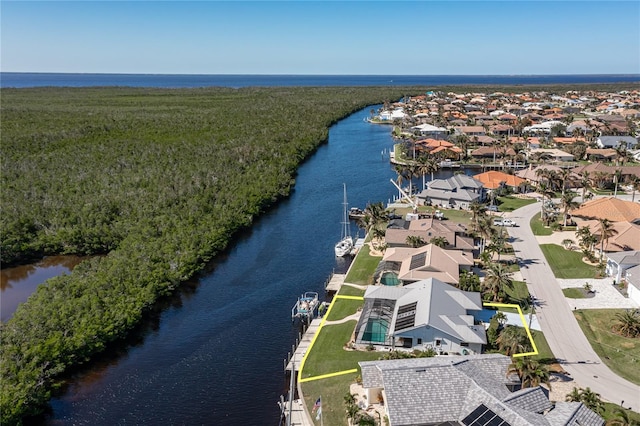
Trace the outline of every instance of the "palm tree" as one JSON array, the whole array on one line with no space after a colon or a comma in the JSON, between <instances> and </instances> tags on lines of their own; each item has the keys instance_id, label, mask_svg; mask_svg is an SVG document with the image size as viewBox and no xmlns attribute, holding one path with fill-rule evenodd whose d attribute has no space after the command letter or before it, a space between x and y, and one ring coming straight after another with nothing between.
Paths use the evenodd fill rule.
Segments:
<instances>
[{"instance_id":1,"label":"palm tree","mask_svg":"<svg viewBox=\"0 0 640 426\"><path fill-rule=\"evenodd\" d=\"M475 201L470 204L469 208L472 214L471 222L476 230L479 230L478 222L481 217L486 217L487 208L486 204Z\"/></svg>"},{"instance_id":2,"label":"palm tree","mask_svg":"<svg viewBox=\"0 0 640 426\"><path fill-rule=\"evenodd\" d=\"M500 263L495 263L490 266L484 279L483 286L487 292L491 293L493 297L493 301L496 302L500 301L500 296L502 292L503 294L506 287L513 289L512 273Z\"/></svg>"},{"instance_id":3,"label":"palm tree","mask_svg":"<svg viewBox=\"0 0 640 426\"><path fill-rule=\"evenodd\" d=\"M364 210L364 215L360 221L360 225L368 232L382 224L386 223L388 219L387 213L382 202L368 203Z\"/></svg>"},{"instance_id":4,"label":"palm tree","mask_svg":"<svg viewBox=\"0 0 640 426\"><path fill-rule=\"evenodd\" d=\"M502 331L496 340L500 351L503 351L508 356L521 352L523 352L529 349L529 342L528 337L524 328L513 326L506 326Z\"/></svg>"},{"instance_id":5,"label":"palm tree","mask_svg":"<svg viewBox=\"0 0 640 426\"><path fill-rule=\"evenodd\" d=\"M423 189L426 189L426 181L425 176L430 173L432 182L434 178L434 173L439 170L439 163L436 158L427 154L421 154L417 159L418 174L422 175L423 181Z\"/></svg>"},{"instance_id":6,"label":"palm tree","mask_svg":"<svg viewBox=\"0 0 640 426\"><path fill-rule=\"evenodd\" d=\"M437 237L433 237L429 242L432 244L441 248L444 248L448 243L446 237L440 236L435 236Z\"/></svg>"},{"instance_id":7,"label":"palm tree","mask_svg":"<svg viewBox=\"0 0 640 426\"><path fill-rule=\"evenodd\" d=\"M622 170L620 169L616 169L613 176L613 180L615 185L614 196L614 198L617 198L617 192L619 184L622 179Z\"/></svg>"},{"instance_id":8,"label":"palm tree","mask_svg":"<svg viewBox=\"0 0 640 426\"><path fill-rule=\"evenodd\" d=\"M507 370L507 376L515 372L520 378L522 388L534 387L538 386L542 383L546 384L551 390L550 381L550 373L548 367L539 363L538 361L528 358L523 357L512 361Z\"/></svg>"},{"instance_id":9,"label":"palm tree","mask_svg":"<svg viewBox=\"0 0 640 426\"><path fill-rule=\"evenodd\" d=\"M640 423L629 417L629 412L622 407L618 407L614 409L614 411L616 417L607 421L606 426L639 426Z\"/></svg>"},{"instance_id":10,"label":"palm tree","mask_svg":"<svg viewBox=\"0 0 640 426\"><path fill-rule=\"evenodd\" d=\"M600 394L594 392L588 387L585 389L579 389L574 387L572 391L564 397L567 402L581 402L590 409L596 413L600 413L604 411L604 405L600 398Z\"/></svg>"},{"instance_id":11,"label":"palm tree","mask_svg":"<svg viewBox=\"0 0 640 426\"><path fill-rule=\"evenodd\" d=\"M413 248L417 248L426 245L426 243L422 237L414 235L410 235L406 237L406 244Z\"/></svg>"},{"instance_id":12,"label":"palm tree","mask_svg":"<svg viewBox=\"0 0 640 426\"><path fill-rule=\"evenodd\" d=\"M572 246L574 243L575 242L571 239L564 239L561 243L566 250L569 250Z\"/></svg>"},{"instance_id":13,"label":"palm tree","mask_svg":"<svg viewBox=\"0 0 640 426\"><path fill-rule=\"evenodd\" d=\"M563 211L563 226L567 227L568 211L578 208L580 204L573 199L577 196L577 193L573 191L563 192L561 197L560 204Z\"/></svg>"},{"instance_id":14,"label":"palm tree","mask_svg":"<svg viewBox=\"0 0 640 426\"><path fill-rule=\"evenodd\" d=\"M616 319L616 323L613 327L613 330L617 333L625 337L634 338L640 336L640 309L628 309L615 315Z\"/></svg>"},{"instance_id":15,"label":"palm tree","mask_svg":"<svg viewBox=\"0 0 640 426\"><path fill-rule=\"evenodd\" d=\"M585 200L585 196L586 192L592 189L591 180L588 171L584 171L586 172L583 172L581 177L580 184L582 188L582 202L586 201Z\"/></svg>"},{"instance_id":16,"label":"palm tree","mask_svg":"<svg viewBox=\"0 0 640 426\"><path fill-rule=\"evenodd\" d=\"M635 195L636 191L640 189L640 178L636 175L630 175L628 178L628 182L631 186L633 192L632 193L632 200L630 201L634 202L635 200Z\"/></svg>"},{"instance_id":17,"label":"palm tree","mask_svg":"<svg viewBox=\"0 0 640 426\"><path fill-rule=\"evenodd\" d=\"M600 233L600 262L602 262L604 250L604 244L608 244L609 238L618 233L613 227L612 223L608 219L604 218L605 219L599 219Z\"/></svg>"},{"instance_id":18,"label":"palm tree","mask_svg":"<svg viewBox=\"0 0 640 426\"><path fill-rule=\"evenodd\" d=\"M396 172L398 176L397 177L396 182L399 187L402 187L402 184L407 177L408 173L408 170L407 165L403 164L397 164L394 166L395 172ZM402 198L402 195L399 191L399 198Z\"/></svg>"}]
</instances>

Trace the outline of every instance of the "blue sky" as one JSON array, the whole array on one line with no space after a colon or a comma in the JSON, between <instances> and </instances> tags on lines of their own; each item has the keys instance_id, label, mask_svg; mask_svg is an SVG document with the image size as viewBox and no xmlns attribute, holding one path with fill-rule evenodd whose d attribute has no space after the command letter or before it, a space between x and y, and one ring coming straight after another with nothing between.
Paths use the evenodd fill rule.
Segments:
<instances>
[{"instance_id":1,"label":"blue sky","mask_svg":"<svg viewBox=\"0 0 640 426\"><path fill-rule=\"evenodd\" d=\"M640 73L640 1L446 1L326 1L250 2L92 1L1 1L0 70L7 72L155 73L162 74L377 74L438 75L443 74L478 75L501 74L621 74Z\"/></svg>"}]
</instances>

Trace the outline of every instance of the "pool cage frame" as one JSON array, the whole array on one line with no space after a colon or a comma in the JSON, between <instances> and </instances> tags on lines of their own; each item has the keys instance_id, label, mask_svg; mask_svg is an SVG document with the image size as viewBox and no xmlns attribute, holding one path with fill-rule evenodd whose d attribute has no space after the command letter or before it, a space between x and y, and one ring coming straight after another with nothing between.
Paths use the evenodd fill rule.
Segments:
<instances>
[{"instance_id":1,"label":"pool cage frame","mask_svg":"<svg viewBox=\"0 0 640 426\"><path fill-rule=\"evenodd\" d=\"M389 334L396 304L396 300L386 299L369 299L366 300L359 320L355 330L355 343L358 344L393 346L394 337ZM386 323L386 329L382 332L383 326L378 330L372 330L376 323L379 327L381 322Z\"/></svg>"}]
</instances>

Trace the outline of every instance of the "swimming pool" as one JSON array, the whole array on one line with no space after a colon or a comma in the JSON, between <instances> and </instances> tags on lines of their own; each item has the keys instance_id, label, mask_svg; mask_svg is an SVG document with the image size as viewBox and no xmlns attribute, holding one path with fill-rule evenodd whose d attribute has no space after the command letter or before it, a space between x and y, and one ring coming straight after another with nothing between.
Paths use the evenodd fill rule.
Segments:
<instances>
[{"instance_id":1,"label":"swimming pool","mask_svg":"<svg viewBox=\"0 0 640 426\"><path fill-rule=\"evenodd\" d=\"M362 340L367 342L378 343L385 343L386 339L387 332L389 327L388 321L378 318L371 318L367 323L365 331Z\"/></svg>"},{"instance_id":2,"label":"swimming pool","mask_svg":"<svg viewBox=\"0 0 640 426\"><path fill-rule=\"evenodd\" d=\"M396 273L392 272L384 272L381 277L380 279L380 283L387 286L396 286L401 284L402 282L398 277Z\"/></svg>"}]
</instances>

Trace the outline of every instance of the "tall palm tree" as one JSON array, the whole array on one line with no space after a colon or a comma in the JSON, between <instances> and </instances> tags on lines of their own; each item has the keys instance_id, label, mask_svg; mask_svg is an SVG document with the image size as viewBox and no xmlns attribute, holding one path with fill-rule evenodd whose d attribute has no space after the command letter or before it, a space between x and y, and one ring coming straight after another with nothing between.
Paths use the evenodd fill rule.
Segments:
<instances>
[{"instance_id":1,"label":"tall palm tree","mask_svg":"<svg viewBox=\"0 0 640 426\"><path fill-rule=\"evenodd\" d=\"M630 175L628 178L628 182L631 186L632 190L632 200L630 201L634 202L635 200L635 195L636 191L640 189L640 178L636 175Z\"/></svg>"},{"instance_id":2,"label":"tall palm tree","mask_svg":"<svg viewBox=\"0 0 640 426\"><path fill-rule=\"evenodd\" d=\"M620 181L621 183L622 177L622 170L620 169L616 169L613 175L613 179L615 186L614 194L614 198L617 198L617 192Z\"/></svg>"},{"instance_id":3,"label":"tall palm tree","mask_svg":"<svg viewBox=\"0 0 640 426\"><path fill-rule=\"evenodd\" d=\"M472 214L471 222L476 230L479 230L478 222L482 217L486 217L487 208L486 204L475 201L468 206Z\"/></svg>"},{"instance_id":4,"label":"tall palm tree","mask_svg":"<svg viewBox=\"0 0 640 426\"><path fill-rule=\"evenodd\" d=\"M493 302L499 302L501 297L500 297L507 287L512 289L513 287L512 273L500 263L493 263L489 268L484 279L483 286L487 292L491 293L493 297Z\"/></svg>"},{"instance_id":5,"label":"tall palm tree","mask_svg":"<svg viewBox=\"0 0 640 426\"><path fill-rule=\"evenodd\" d=\"M434 173L439 170L439 164L438 160L434 157L428 154L422 154L417 158L418 174L422 175L423 181L423 189L426 189L426 180L425 178L427 174L431 173L431 182L434 178Z\"/></svg>"},{"instance_id":6,"label":"tall palm tree","mask_svg":"<svg viewBox=\"0 0 640 426\"><path fill-rule=\"evenodd\" d=\"M402 184L407 177L408 173L408 166L405 164L395 164L394 169L397 174L396 182L399 187L402 187ZM402 198L402 195L399 191L399 198Z\"/></svg>"},{"instance_id":7,"label":"tall palm tree","mask_svg":"<svg viewBox=\"0 0 640 426\"><path fill-rule=\"evenodd\" d=\"M582 173L581 177L580 184L582 188L582 202L586 201L585 200L585 197L586 191L591 190L592 188L590 176L588 171L586 171Z\"/></svg>"},{"instance_id":8,"label":"tall palm tree","mask_svg":"<svg viewBox=\"0 0 640 426\"><path fill-rule=\"evenodd\" d=\"M629 412L621 407L614 408L615 418L611 419L607 421L606 426L640 426L640 423L636 421L629 416Z\"/></svg>"},{"instance_id":9,"label":"tall palm tree","mask_svg":"<svg viewBox=\"0 0 640 426\"><path fill-rule=\"evenodd\" d=\"M604 250L604 245L608 244L609 238L618 233L613 227L612 222L605 218L603 219L599 219L600 235L600 262L602 262Z\"/></svg>"},{"instance_id":10,"label":"tall palm tree","mask_svg":"<svg viewBox=\"0 0 640 426\"><path fill-rule=\"evenodd\" d=\"M577 193L573 191L563 192L560 202L560 205L563 211L563 226L567 226L568 211L578 208L580 204L574 200L577 195Z\"/></svg>"}]
</instances>

